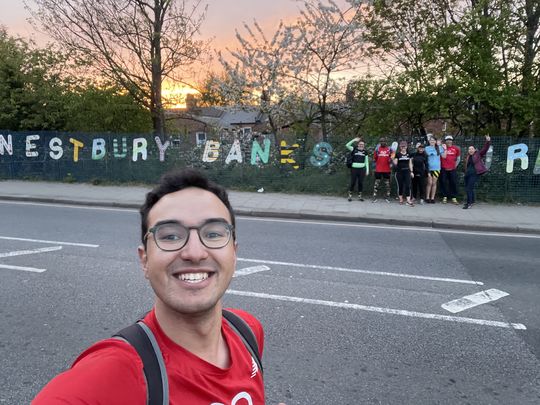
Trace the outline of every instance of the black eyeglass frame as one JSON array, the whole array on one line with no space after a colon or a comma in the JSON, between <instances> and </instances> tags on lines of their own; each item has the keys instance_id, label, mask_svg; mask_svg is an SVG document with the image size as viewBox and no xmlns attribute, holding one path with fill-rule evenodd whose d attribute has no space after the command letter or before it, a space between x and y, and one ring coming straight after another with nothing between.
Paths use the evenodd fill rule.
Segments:
<instances>
[{"instance_id":1,"label":"black eyeglass frame","mask_svg":"<svg viewBox=\"0 0 540 405\"><path fill-rule=\"evenodd\" d=\"M191 235L191 230L196 230L196 232L202 245L209 249L220 249L226 246L231 241L231 237L234 241L236 239L235 232L235 227L224 220L218 219L208 219L198 226L187 227L178 221L169 221L159 222L148 230L144 238L146 243L150 233L153 235L154 242L159 249L166 252L171 252L180 250L185 247L188 242ZM172 224L178 225L187 230L187 236L182 246L174 249L165 249L160 246L155 236L156 231L162 226ZM229 231L227 241L223 245L218 247L208 246L204 241L200 234L200 230L207 225L214 223L218 223L225 226L225 228Z\"/></svg>"}]
</instances>

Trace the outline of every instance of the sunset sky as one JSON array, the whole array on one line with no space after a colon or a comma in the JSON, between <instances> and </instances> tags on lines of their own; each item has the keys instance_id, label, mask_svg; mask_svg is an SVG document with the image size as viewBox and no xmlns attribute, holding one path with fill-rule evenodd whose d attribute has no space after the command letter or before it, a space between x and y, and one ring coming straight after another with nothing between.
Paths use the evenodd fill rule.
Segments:
<instances>
[{"instance_id":1,"label":"sunset sky","mask_svg":"<svg viewBox=\"0 0 540 405\"><path fill-rule=\"evenodd\" d=\"M212 48L223 51L227 47L235 47L236 43L235 34L235 28L244 34L243 25L244 21L249 24L256 20L266 32L272 33L281 20L288 21L296 19L302 5L302 1L292 0L207 0L208 7L207 16L202 28L202 38L213 38ZM0 0L0 24L7 28L9 34L35 39L39 45L44 45L48 40L45 35L36 31L28 21L29 14L25 9L22 0ZM344 4L346 0L338 0L337 4Z\"/></svg>"},{"instance_id":2,"label":"sunset sky","mask_svg":"<svg viewBox=\"0 0 540 405\"><path fill-rule=\"evenodd\" d=\"M203 26L202 33L204 37L209 38L215 37L215 48L221 48L234 42L235 28L242 28L242 22L251 23L255 18L265 29L272 30L283 19L294 18L302 4L295 0L207 0L208 10L206 21ZM16 34L26 37L34 35L42 42L43 35L37 34L26 20L29 16L28 12L24 9L23 0L0 0L0 25L4 25L11 34Z\"/></svg>"}]
</instances>

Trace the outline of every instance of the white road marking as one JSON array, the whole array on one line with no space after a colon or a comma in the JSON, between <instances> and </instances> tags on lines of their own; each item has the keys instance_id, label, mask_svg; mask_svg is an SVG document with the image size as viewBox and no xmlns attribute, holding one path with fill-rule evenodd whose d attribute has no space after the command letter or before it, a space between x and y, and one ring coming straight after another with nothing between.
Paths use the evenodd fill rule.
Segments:
<instances>
[{"instance_id":1,"label":"white road marking","mask_svg":"<svg viewBox=\"0 0 540 405\"><path fill-rule=\"evenodd\" d=\"M456 313L484 304L494 301L509 295L509 294L503 291L496 289L489 289L448 302L441 305L442 308L452 313Z\"/></svg>"},{"instance_id":2,"label":"white road marking","mask_svg":"<svg viewBox=\"0 0 540 405\"><path fill-rule=\"evenodd\" d=\"M353 269L338 267L314 265L295 263L254 259L241 258L237 258L238 261L272 264L277 265L281 265L293 267L311 268L325 270L356 273L396 277L444 282L479 285L480 286L484 284L483 282L471 280L466 280L425 276L397 273L374 271L369 270Z\"/></svg>"},{"instance_id":3,"label":"white road marking","mask_svg":"<svg viewBox=\"0 0 540 405\"><path fill-rule=\"evenodd\" d=\"M30 250L13 251L11 252L4 253L0 253L0 258L27 255L43 253L48 252L61 250L63 246L54 246L52 247L48 247Z\"/></svg>"},{"instance_id":4,"label":"white road marking","mask_svg":"<svg viewBox=\"0 0 540 405\"><path fill-rule=\"evenodd\" d=\"M232 295L266 299L307 304L318 305L380 313L435 320L462 323L513 329L520 330L527 330L526 326L519 323L512 323L454 316L443 315L411 311L388 308L368 306L356 304L329 301L296 297L253 292L248 291L228 290L227 293Z\"/></svg>"},{"instance_id":5,"label":"white road marking","mask_svg":"<svg viewBox=\"0 0 540 405\"><path fill-rule=\"evenodd\" d=\"M264 265L261 265L257 266L249 267L238 270L236 270L233 276L234 277L243 276L253 274L259 272L266 271L270 270L270 267Z\"/></svg>"},{"instance_id":6,"label":"white road marking","mask_svg":"<svg viewBox=\"0 0 540 405\"><path fill-rule=\"evenodd\" d=\"M100 245L93 244L89 244L70 242L55 241L45 240L32 239L22 238L4 236L0 236L0 239L7 240L23 241L40 243L53 244L71 246L87 247L92 248L98 248L99 246Z\"/></svg>"},{"instance_id":7,"label":"white road marking","mask_svg":"<svg viewBox=\"0 0 540 405\"><path fill-rule=\"evenodd\" d=\"M16 266L8 265L4 265L0 264L0 269L7 269L25 271L32 272L41 273L46 271L46 269L42 269L30 267Z\"/></svg>"},{"instance_id":8,"label":"white road marking","mask_svg":"<svg viewBox=\"0 0 540 405\"><path fill-rule=\"evenodd\" d=\"M264 218L243 216L239 216L239 219L251 221L274 222L302 224L335 226L346 227L371 228L389 230L398 230L424 232L473 235L484 236L510 237L517 238L525 238L540 239L540 235L519 233L514 233L492 232L484 232L448 229L440 228L421 227L409 226L383 225L374 225L358 223L334 222L330 221L326 222L318 221L280 219L272 218Z\"/></svg>"}]
</instances>

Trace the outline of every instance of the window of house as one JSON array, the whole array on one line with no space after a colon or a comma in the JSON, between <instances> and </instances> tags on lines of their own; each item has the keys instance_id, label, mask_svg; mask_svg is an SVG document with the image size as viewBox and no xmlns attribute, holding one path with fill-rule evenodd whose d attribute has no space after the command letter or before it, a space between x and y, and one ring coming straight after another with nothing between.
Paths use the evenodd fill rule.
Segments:
<instances>
[{"instance_id":1,"label":"window of house","mask_svg":"<svg viewBox=\"0 0 540 405\"><path fill-rule=\"evenodd\" d=\"M206 142L207 138L206 133L204 132L197 132L196 135L196 141L198 146L203 144Z\"/></svg>"}]
</instances>

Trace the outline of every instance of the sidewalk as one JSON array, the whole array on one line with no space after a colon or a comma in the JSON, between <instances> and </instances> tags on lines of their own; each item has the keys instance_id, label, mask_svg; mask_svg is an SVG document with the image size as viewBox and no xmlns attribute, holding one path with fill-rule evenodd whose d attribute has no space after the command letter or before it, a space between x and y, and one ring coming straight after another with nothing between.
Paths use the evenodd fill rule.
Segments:
<instances>
[{"instance_id":1,"label":"sidewalk","mask_svg":"<svg viewBox=\"0 0 540 405\"><path fill-rule=\"evenodd\" d=\"M248 192L230 191L231 204L238 215L307 219L312 219L428 227L461 229L482 231L513 232L540 234L540 207L532 206L493 204L479 204L468 210L463 210L461 205L444 204L439 203L410 207L399 205L395 199L388 203L383 201L372 203L368 198L365 202L356 201L348 202L346 198L310 195ZM0 200L10 200L61 203L116 207L138 208L144 200L145 193L149 191L150 187L119 186L96 186L89 184L21 181L9 180L0 182Z\"/></svg>"}]
</instances>

